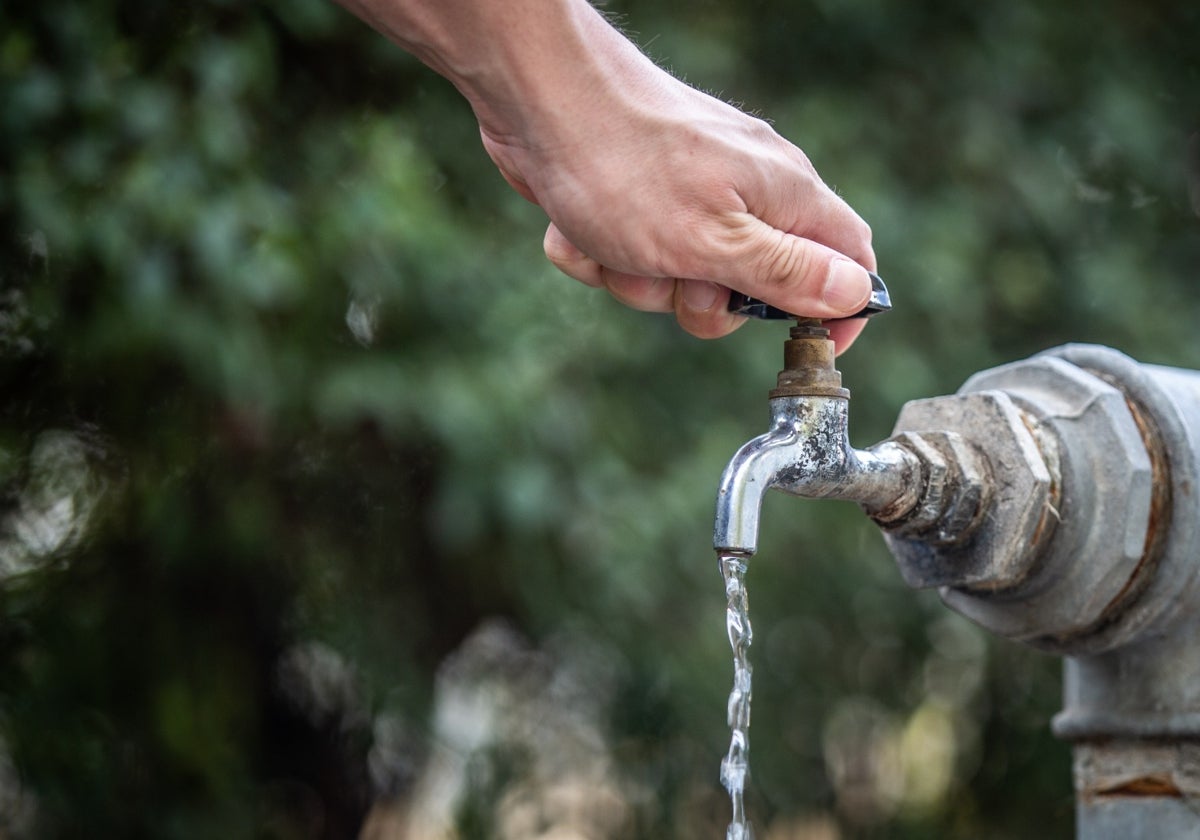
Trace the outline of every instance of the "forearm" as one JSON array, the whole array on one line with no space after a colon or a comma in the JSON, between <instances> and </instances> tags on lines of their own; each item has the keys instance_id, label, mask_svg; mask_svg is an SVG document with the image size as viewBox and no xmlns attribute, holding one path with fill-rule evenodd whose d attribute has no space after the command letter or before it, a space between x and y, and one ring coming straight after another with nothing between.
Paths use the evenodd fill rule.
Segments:
<instances>
[{"instance_id":1,"label":"forearm","mask_svg":"<svg viewBox=\"0 0 1200 840\"><path fill-rule=\"evenodd\" d=\"M590 99L604 95L612 85L640 79L652 87L658 75L647 58L610 26L586 0L339 0L344 6L453 83L469 101L486 135L505 141L563 142L565 138L542 136L547 132L561 132L570 112L584 112Z\"/></svg>"}]
</instances>

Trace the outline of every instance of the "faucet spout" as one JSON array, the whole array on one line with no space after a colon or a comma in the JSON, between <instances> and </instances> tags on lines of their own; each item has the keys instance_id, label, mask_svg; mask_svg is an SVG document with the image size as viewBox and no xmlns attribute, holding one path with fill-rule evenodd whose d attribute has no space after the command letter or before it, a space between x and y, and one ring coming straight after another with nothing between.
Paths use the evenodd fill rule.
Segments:
<instances>
[{"instance_id":1,"label":"faucet spout","mask_svg":"<svg viewBox=\"0 0 1200 840\"><path fill-rule=\"evenodd\" d=\"M757 549L761 503L767 490L773 488L804 498L832 498L855 501L872 517L890 518L915 505L920 484L920 464L911 451L893 441L885 441L864 451L851 448L848 436L848 396L838 395L776 396L771 399L771 429L743 445L728 463L719 485L714 532L714 546L719 552L752 555Z\"/></svg>"}]
</instances>

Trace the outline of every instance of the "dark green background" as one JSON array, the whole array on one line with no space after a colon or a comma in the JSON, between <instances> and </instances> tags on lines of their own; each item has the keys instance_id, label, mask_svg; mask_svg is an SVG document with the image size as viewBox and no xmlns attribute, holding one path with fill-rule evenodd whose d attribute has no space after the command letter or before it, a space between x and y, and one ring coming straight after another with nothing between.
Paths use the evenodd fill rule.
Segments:
<instances>
[{"instance_id":1,"label":"dark green background","mask_svg":"<svg viewBox=\"0 0 1200 840\"><path fill-rule=\"evenodd\" d=\"M333 5L317 0L175 4L132 0L49 0L0 6L0 466L8 552L21 549L10 521L41 475L29 453L51 429L88 441L102 501L86 541L8 579L0 592L0 727L8 758L0 767L0 826L13 837L352 837L370 805L402 807L429 753L435 669L488 618L499 618L563 667L587 650L607 663L597 717L629 813L621 837L720 837L728 806L716 781L730 673L720 580L709 545L715 479L737 445L762 430L785 329L757 323L718 343L690 339L667 317L635 313L554 273L539 253L544 217L509 191L481 150L469 111L448 85ZM970 372L1071 340L1107 343L1146 361L1200 368L1195 279L1200 261L1200 20L1194 4L1128 0L1075 4L909 0L646 0L608 5L654 57L691 82L770 117L874 228L879 264L897 302L841 361L858 446L883 438L903 401L953 391ZM762 551L750 567L756 685L749 806L761 839L1070 837L1070 756L1046 731L1058 698L1057 661L985 636L900 580L878 535L853 506L775 498L766 505ZM355 700L307 713L278 677L295 650L325 650L350 677ZM524 770L501 746L472 761L485 768L460 804L463 837L494 837L494 806ZM386 785L367 769L386 732L403 731ZM829 769L840 754L872 769L854 790Z\"/></svg>"}]
</instances>

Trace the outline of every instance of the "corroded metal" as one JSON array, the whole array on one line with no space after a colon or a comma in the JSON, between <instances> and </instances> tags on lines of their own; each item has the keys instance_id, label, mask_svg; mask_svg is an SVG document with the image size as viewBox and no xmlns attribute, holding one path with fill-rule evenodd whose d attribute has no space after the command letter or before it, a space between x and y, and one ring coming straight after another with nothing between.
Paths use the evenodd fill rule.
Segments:
<instances>
[{"instance_id":1,"label":"corroded metal","mask_svg":"<svg viewBox=\"0 0 1200 840\"><path fill-rule=\"evenodd\" d=\"M718 493L714 545L718 549L752 553L757 549L758 520L765 491L773 489L808 498L833 498L854 501L900 540L907 540L913 562L904 574L912 585L939 585L945 581L930 576L934 569L921 558L932 549L964 544L992 514L993 467L983 449L963 436L927 425L920 435L900 435L862 451L852 448L848 434L848 392L841 387L841 377L834 367L834 345L817 321L800 321L785 345L785 366L771 395L770 431L746 443L732 458L722 477ZM1021 456L1030 463L1043 463L1035 445L1011 406L999 399L997 412L1008 412L1010 424L1020 432L1014 447L1030 450ZM1044 468L1023 484L1014 478L1006 482L1029 500L1047 497L1051 481ZM953 580L990 585L993 579L956 568ZM1040 519L1024 529L1035 547L1038 528L1047 529ZM1021 460L1015 456L1001 462Z\"/></svg>"},{"instance_id":2,"label":"corroded metal","mask_svg":"<svg viewBox=\"0 0 1200 840\"><path fill-rule=\"evenodd\" d=\"M982 523L990 506L994 482L986 454L957 432L934 432L896 434L893 442L913 452L921 466L921 490L918 503L904 513L890 512L874 513L871 517L895 539L908 538L922 545L940 546L965 542ZM931 585L914 568L905 567L906 580L913 586Z\"/></svg>"},{"instance_id":3,"label":"corroded metal","mask_svg":"<svg viewBox=\"0 0 1200 840\"><path fill-rule=\"evenodd\" d=\"M924 537L889 536L888 541L908 582L918 586L940 586L945 603L992 631L1055 652L1091 650L1103 644L1093 630L1112 621L1143 584L1140 579L1151 566L1146 557L1154 494L1154 468L1141 427L1120 389L1062 359L1042 356L974 375L956 395L908 404L897 421L897 429L919 433L937 429L954 431L986 452L996 499L985 522L971 539L941 545Z\"/></svg>"},{"instance_id":4,"label":"corroded metal","mask_svg":"<svg viewBox=\"0 0 1200 840\"><path fill-rule=\"evenodd\" d=\"M1200 742L1120 740L1079 743L1075 746L1073 766L1076 794L1077 835L1088 840L1129 840L1133 838L1192 838L1200 836L1200 818L1196 812L1200 800Z\"/></svg>"},{"instance_id":5,"label":"corroded metal","mask_svg":"<svg viewBox=\"0 0 1200 840\"><path fill-rule=\"evenodd\" d=\"M842 387L842 379L834 364L835 346L829 339L829 330L822 327L817 319L801 319L790 331L790 338L784 344L784 369L778 373L776 388L770 392L770 398L806 396L821 396L849 398L849 391Z\"/></svg>"},{"instance_id":6,"label":"corroded metal","mask_svg":"<svg viewBox=\"0 0 1200 840\"><path fill-rule=\"evenodd\" d=\"M727 465L719 484L714 531L714 547L721 552L733 551L749 555L756 551L761 503L766 491L773 488L802 497L847 499L857 502L869 513L900 517L918 503L921 468L918 458L906 447L890 441L863 451L850 446L848 431L849 392L841 387L841 376L834 366L834 345L817 320L800 320L785 345L785 364L771 393L769 430L742 446Z\"/></svg>"},{"instance_id":7,"label":"corroded metal","mask_svg":"<svg viewBox=\"0 0 1200 840\"><path fill-rule=\"evenodd\" d=\"M917 588L952 586L995 592L1017 585L1028 576L1038 551L1055 528L1057 460L1053 448L1040 446L1034 432L1013 401L1003 393L991 392L910 402L901 410L893 440L903 443L917 438L939 455L946 476L940 495L950 497L936 512L935 520L923 529L908 528L905 523L881 522L885 537L907 583ZM971 518L953 514L957 508L971 509L971 500L977 500ZM976 517L984 519L977 527L971 527Z\"/></svg>"},{"instance_id":8,"label":"corroded metal","mask_svg":"<svg viewBox=\"0 0 1200 840\"><path fill-rule=\"evenodd\" d=\"M1047 463L1055 452L1058 493L1052 530L1032 554L1020 540L1011 540L1006 565L1028 570L1018 582L1004 578L1003 563L994 570L1007 585L991 590L959 581L942 587L944 602L991 630L1064 655L1063 710L1053 719L1054 734L1074 744L1077 797L1077 836L1083 840L1200 836L1200 556L1200 373L1140 364L1110 348L1071 344L1027 360L975 375L947 402L940 426L971 436L969 418L954 419L954 402L974 395L1000 393L1010 398ZM1025 503L1000 487L989 517ZM985 424L974 433L978 441L995 437L996 427ZM993 467L1000 461L994 443L983 446Z\"/></svg>"},{"instance_id":9,"label":"corroded metal","mask_svg":"<svg viewBox=\"0 0 1200 840\"><path fill-rule=\"evenodd\" d=\"M847 398L812 396L808 397L780 397L770 400L771 422L769 431L745 444L732 458L719 483L713 545L720 551L736 551L751 555L756 551L762 498L772 488L807 498L830 498L854 500L869 510L881 510L915 503L920 468L916 457L901 446L885 443L867 450L856 450L849 445Z\"/></svg>"}]
</instances>

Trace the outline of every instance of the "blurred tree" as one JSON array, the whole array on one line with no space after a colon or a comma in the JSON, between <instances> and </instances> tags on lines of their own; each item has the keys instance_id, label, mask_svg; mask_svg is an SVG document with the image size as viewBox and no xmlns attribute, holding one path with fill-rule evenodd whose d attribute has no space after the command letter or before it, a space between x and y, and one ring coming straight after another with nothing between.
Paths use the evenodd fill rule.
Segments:
<instances>
[{"instance_id":1,"label":"blurred tree","mask_svg":"<svg viewBox=\"0 0 1200 840\"><path fill-rule=\"evenodd\" d=\"M691 340L666 319L632 313L555 275L540 259L541 214L510 193L480 150L469 113L448 85L323 0L174 6L131 0L48 1L0 7L0 476L4 483L0 671L0 818L12 836L354 837L366 817L415 801L449 731L432 716L437 668L489 617L503 617L557 662L583 661L609 704L566 731L601 734L626 837L718 837L727 814L716 780L729 675L718 577L707 546L715 478L735 446L760 429L782 335L761 323L715 345ZM953 390L969 372L1068 340L1102 341L1148 361L1200 368L1193 293L1200 248L1197 149L1200 11L1186 5L1125 0L1078 5L811 0L609 3L648 50L691 81L771 116L874 227L881 264L899 305L842 361L860 440L883 438L903 400ZM749 585L758 636L751 813L764 837L1068 837L1071 805L1068 755L1046 732L1056 701L1058 663L986 638L928 597L905 591L872 529L853 509L771 498ZM518 792L546 749L526 737L475 741L507 757L464 766L463 836L494 836L521 824ZM461 694L444 669L438 698L466 696L523 714L499 654L487 692ZM570 679L546 664L546 691Z\"/></svg>"}]
</instances>

